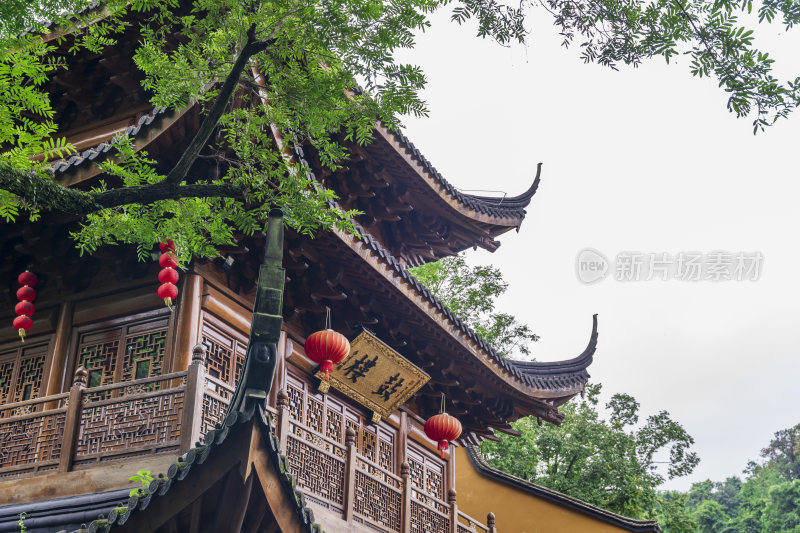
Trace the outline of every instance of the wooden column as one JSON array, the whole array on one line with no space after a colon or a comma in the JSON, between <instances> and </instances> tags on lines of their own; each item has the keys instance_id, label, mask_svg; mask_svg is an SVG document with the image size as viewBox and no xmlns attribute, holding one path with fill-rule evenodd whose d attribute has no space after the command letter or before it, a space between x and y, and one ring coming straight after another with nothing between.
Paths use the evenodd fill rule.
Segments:
<instances>
[{"instance_id":1,"label":"wooden column","mask_svg":"<svg viewBox=\"0 0 800 533\"><path fill-rule=\"evenodd\" d=\"M199 343L192 349L192 360L189 366L184 397L184 408L181 422L180 453L183 454L193 447L194 443L198 442L201 437L203 396L205 388L205 365L206 347Z\"/></svg>"},{"instance_id":2,"label":"wooden column","mask_svg":"<svg viewBox=\"0 0 800 533\"><path fill-rule=\"evenodd\" d=\"M401 469L403 464L407 464L407 443L409 431L409 424L407 412L400 410L400 418L398 431L397 454L398 463Z\"/></svg>"},{"instance_id":3,"label":"wooden column","mask_svg":"<svg viewBox=\"0 0 800 533\"><path fill-rule=\"evenodd\" d=\"M175 343L172 359L172 372L182 371L188 369L193 346L199 342L200 316L202 301L203 278L197 274L189 274L184 281L182 294L179 298L179 304L177 313Z\"/></svg>"},{"instance_id":4,"label":"wooden column","mask_svg":"<svg viewBox=\"0 0 800 533\"><path fill-rule=\"evenodd\" d=\"M81 422L82 408L82 397L83 391L86 387L88 373L86 369L81 366L76 370L75 375L74 382L70 390L69 401L66 414L64 431L59 464L59 471L66 472L71 469Z\"/></svg>"},{"instance_id":5,"label":"wooden column","mask_svg":"<svg viewBox=\"0 0 800 533\"><path fill-rule=\"evenodd\" d=\"M352 523L353 519L355 492L356 458L357 447L355 441L355 431L348 426L345 433L346 451L345 476L345 509L344 518L347 523Z\"/></svg>"},{"instance_id":6,"label":"wooden column","mask_svg":"<svg viewBox=\"0 0 800 533\"><path fill-rule=\"evenodd\" d=\"M456 500L456 493L455 489L451 488L448 491L448 503L450 506L450 533L458 533L458 510Z\"/></svg>"},{"instance_id":7,"label":"wooden column","mask_svg":"<svg viewBox=\"0 0 800 533\"><path fill-rule=\"evenodd\" d=\"M455 444L450 443L449 447L449 451L448 458L446 466L446 476L447 488L450 489L456 490L455 476L456 468L456 457L455 459L456 453Z\"/></svg>"},{"instance_id":8,"label":"wooden column","mask_svg":"<svg viewBox=\"0 0 800 533\"><path fill-rule=\"evenodd\" d=\"M400 471L402 482L402 506L401 529L401 533L410 533L411 529L411 502L412 496L411 492L410 471L410 465L404 460L402 464L401 463Z\"/></svg>"},{"instance_id":9,"label":"wooden column","mask_svg":"<svg viewBox=\"0 0 800 533\"><path fill-rule=\"evenodd\" d=\"M490 533L497 533L497 531L495 525L495 517L494 513L490 512L489 512L487 516L487 525L489 532Z\"/></svg>"},{"instance_id":10,"label":"wooden column","mask_svg":"<svg viewBox=\"0 0 800 533\"><path fill-rule=\"evenodd\" d=\"M53 395L61 393L65 380L64 376L73 320L74 304L70 301L66 301L60 306L56 330L46 360L44 372L45 381L39 396ZM48 409L55 406L47 406Z\"/></svg>"}]
</instances>

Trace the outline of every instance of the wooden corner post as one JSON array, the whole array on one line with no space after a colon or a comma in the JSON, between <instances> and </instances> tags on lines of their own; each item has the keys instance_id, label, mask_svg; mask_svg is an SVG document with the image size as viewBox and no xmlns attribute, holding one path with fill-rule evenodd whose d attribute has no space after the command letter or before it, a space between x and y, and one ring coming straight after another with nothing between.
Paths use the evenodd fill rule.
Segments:
<instances>
[{"instance_id":1,"label":"wooden corner post","mask_svg":"<svg viewBox=\"0 0 800 533\"><path fill-rule=\"evenodd\" d=\"M494 513L490 512L489 512L487 516L487 527L489 531L489 533L497 533L497 531L495 525L495 517Z\"/></svg>"},{"instance_id":2,"label":"wooden corner post","mask_svg":"<svg viewBox=\"0 0 800 533\"><path fill-rule=\"evenodd\" d=\"M286 450L289 431L289 396L283 388L277 393L277 428L275 428L279 439L279 448L282 454L286 454Z\"/></svg>"},{"instance_id":3,"label":"wooden corner post","mask_svg":"<svg viewBox=\"0 0 800 533\"><path fill-rule=\"evenodd\" d=\"M447 495L448 497L448 503L450 507L450 533L458 533L458 509L456 501L456 491L454 488L450 488Z\"/></svg>"},{"instance_id":4,"label":"wooden corner post","mask_svg":"<svg viewBox=\"0 0 800 533\"><path fill-rule=\"evenodd\" d=\"M348 426L345 433L346 451L346 455L345 472L346 476L345 485L345 514L344 518L347 523L352 523L353 519L355 492L356 462L356 456L357 450L355 440L356 436L355 431Z\"/></svg>"},{"instance_id":5,"label":"wooden corner post","mask_svg":"<svg viewBox=\"0 0 800 533\"><path fill-rule=\"evenodd\" d=\"M192 348L192 358L188 370L184 400L184 408L181 422L180 453L186 453L201 437L200 433L202 425L203 397L205 386L205 363L206 347L199 343Z\"/></svg>"},{"instance_id":6,"label":"wooden corner post","mask_svg":"<svg viewBox=\"0 0 800 533\"><path fill-rule=\"evenodd\" d=\"M401 533L410 533L411 529L411 499L410 466L404 458L400 468L400 473L402 481L402 508Z\"/></svg>"}]
</instances>

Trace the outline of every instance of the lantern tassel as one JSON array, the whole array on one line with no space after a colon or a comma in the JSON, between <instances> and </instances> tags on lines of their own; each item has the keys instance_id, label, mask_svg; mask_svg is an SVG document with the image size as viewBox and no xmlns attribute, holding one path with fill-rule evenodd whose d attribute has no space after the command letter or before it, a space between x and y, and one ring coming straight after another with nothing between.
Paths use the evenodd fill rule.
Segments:
<instances>
[{"instance_id":1,"label":"lantern tassel","mask_svg":"<svg viewBox=\"0 0 800 533\"><path fill-rule=\"evenodd\" d=\"M19 330L18 330L21 342L24 343L25 339L25 331L23 328L19 328Z\"/></svg>"},{"instance_id":2,"label":"lantern tassel","mask_svg":"<svg viewBox=\"0 0 800 533\"><path fill-rule=\"evenodd\" d=\"M320 368L323 374L326 381L329 380L329 376L331 372L333 369L333 362L330 360L326 360L321 364Z\"/></svg>"},{"instance_id":3,"label":"lantern tassel","mask_svg":"<svg viewBox=\"0 0 800 533\"><path fill-rule=\"evenodd\" d=\"M173 312L172 299L169 297L165 297L164 300L165 305L169 308L170 312Z\"/></svg>"}]
</instances>

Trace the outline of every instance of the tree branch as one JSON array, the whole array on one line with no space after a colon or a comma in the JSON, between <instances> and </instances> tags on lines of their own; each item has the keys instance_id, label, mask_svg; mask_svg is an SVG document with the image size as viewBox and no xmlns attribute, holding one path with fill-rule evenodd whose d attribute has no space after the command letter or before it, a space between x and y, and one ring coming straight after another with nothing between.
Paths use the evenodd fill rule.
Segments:
<instances>
[{"instance_id":1,"label":"tree branch","mask_svg":"<svg viewBox=\"0 0 800 533\"><path fill-rule=\"evenodd\" d=\"M163 181L152 185L137 187L128 187L110 190L92 195L96 203L102 208L109 208L132 203L146 205L156 201L192 197L202 198L223 197L243 199L244 195L242 190L231 184L194 184L178 186L172 186Z\"/></svg>"},{"instance_id":2,"label":"tree branch","mask_svg":"<svg viewBox=\"0 0 800 533\"><path fill-rule=\"evenodd\" d=\"M164 182L171 185L176 185L183 181L188 173L190 168L205 145L219 122L230 99L239 83L239 79L249 59L254 55L267 49L274 42L271 38L263 41L255 41L255 23L248 29L247 40L237 57L208 113L204 118L197 132L187 148L182 154L179 160L168 174Z\"/></svg>"},{"instance_id":3,"label":"tree branch","mask_svg":"<svg viewBox=\"0 0 800 533\"><path fill-rule=\"evenodd\" d=\"M0 188L22 198L31 204L48 210L59 211L74 214L83 214L95 211L102 208L89 193L80 190L63 187L53 180L41 177L31 172L23 171L3 163L0 167Z\"/></svg>"},{"instance_id":4,"label":"tree branch","mask_svg":"<svg viewBox=\"0 0 800 533\"><path fill-rule=\"evenodd\" d=\"M24 199L41 210L56 211L82 216L104 209L133 203L147 205L157 201L190 197L206 198L221 197L244 199L244 192L239 188L230 184L194 184L178 186L170 185L163 181L152 185L114 189L96 193L63 187L54 180L16 169L3 163L0 167L0 188Z\"/></svg>"}]
</instances>

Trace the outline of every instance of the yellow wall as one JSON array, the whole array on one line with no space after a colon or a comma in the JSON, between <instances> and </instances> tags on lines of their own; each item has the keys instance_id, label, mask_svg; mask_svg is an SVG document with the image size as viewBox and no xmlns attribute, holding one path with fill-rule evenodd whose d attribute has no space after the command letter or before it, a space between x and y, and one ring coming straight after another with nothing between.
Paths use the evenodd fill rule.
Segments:
<instances>
[{"instance_id":1,"label":"yellow wall","mask_svg":"<svg viewBox=\"0 0 800 533\"><path fill-rule=\"evenodd\" d=\"M459 446L456 450L456 480L457 502L459 509L485 525L488 512L493 512L496 517L497 533L617 533L626 530L557 504L488 477L476 470L470 461L464 448Z\"/></svg>"}]
</instances>

